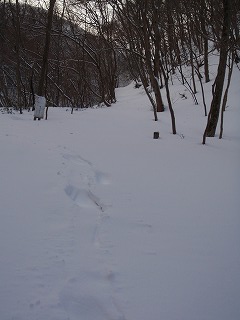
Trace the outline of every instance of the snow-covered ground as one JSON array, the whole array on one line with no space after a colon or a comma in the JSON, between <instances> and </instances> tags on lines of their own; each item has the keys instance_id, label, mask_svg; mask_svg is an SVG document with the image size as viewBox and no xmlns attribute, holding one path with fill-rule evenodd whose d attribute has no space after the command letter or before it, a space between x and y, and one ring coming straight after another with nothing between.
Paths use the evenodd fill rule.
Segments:
<instances>
[{"instance_id":1,"label":"snow-covered ground","mask_svg":"<svg viewBox=\"0 0 240 320\"><path fill-rule=\"evenodd\" d=\"M150 105L142 89L134 89L132 85L117 90L118 102L110 108L90 109L76 112L72 115L64 109L49 109L49 121L33 121L33 113L0 114L0 320L197 320L236 320L240 319L240 154L240 84L240 72L236 69L233 76L225 118L224 139L208 138L205 147L201 143L206 122L200 93L198 95L199 105L194 105L189 93L179 84L171 88L175 111L178 135L171 135L170 116L168 110L159 115L159 122L154 121ZM206 88L208 105L209 105L212 81ZM153 140L153 131L160 131L160 139ZM182 99L179 93L185 93L189 99Z\"/></svg>"}]
</instances>

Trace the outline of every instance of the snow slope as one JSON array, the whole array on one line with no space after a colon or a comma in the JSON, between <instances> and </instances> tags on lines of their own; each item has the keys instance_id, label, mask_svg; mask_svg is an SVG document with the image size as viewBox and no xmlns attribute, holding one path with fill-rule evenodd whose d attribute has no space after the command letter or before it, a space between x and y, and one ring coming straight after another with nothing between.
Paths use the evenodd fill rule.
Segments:
<instances>
[{"instance_id":1,"label":"snow slope","mask_svg":"<svg viewBox=\"0 0 240 320\"><path fill-rule=\"evenodd\" d=\"M204 320L240 320L240 232L240 193L240 128L239 91L240 73L236 68L230 90L228 107L225 113L225 124L224 139L208 138L205 146L201 145L202 135L206 123L200 94L198 97L200 104L195 106L189 94L180 84L171 88L176 116L178 136L171 135L169 110L159 115L159 121L155 123L149 103L142 89L134 89L132 85L117 90L118 102L110 108L89 109L72 114L64 109L50 109L48 121L33 121L32 113L0 114L0 320ZM160 131L160 139L153 140L153 131ZM207 102L210 102L211 82L207 88ZM179 93L185 93L189 99L182 100Z\"/></svg>"}]
</instances>

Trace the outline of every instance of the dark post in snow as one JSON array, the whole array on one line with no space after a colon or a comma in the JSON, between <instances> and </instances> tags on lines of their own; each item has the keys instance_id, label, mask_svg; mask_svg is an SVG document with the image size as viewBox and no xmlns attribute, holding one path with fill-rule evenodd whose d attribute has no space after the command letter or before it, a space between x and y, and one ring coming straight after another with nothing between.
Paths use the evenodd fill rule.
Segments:
<instances>
[{"instance_id":1,"label":"dark post in snow","mask_svg":"<svg viewBox=\"0 0 240 320\"><path fill-rule=\"evenodd\" d=\"M159 139L159 132L154 132L153 137L153 139Z\"/></svg>"}]
</instances>

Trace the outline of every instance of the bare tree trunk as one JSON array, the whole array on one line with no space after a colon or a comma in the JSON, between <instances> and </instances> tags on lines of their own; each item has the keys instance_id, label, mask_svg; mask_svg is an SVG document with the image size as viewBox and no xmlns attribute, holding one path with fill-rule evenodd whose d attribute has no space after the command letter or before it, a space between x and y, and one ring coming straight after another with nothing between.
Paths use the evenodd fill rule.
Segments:
<instances>
[{"instance_id":1,"label":"bare tree trunk","mask_svg":"<svg viewBox=\"0 0 240 320\"><path fill-rule=\"evenodd\" d=\"M177 133L176 128L176 124L174 111L172 106L171 95L170 97L169 82L169 78L168 74L164 69L162 62L160 62L160 65L163 77L164 77L166 92L167 99L170 113L171 117L172 127L172 133L175 134Z\"/></svg>"},{"instance_id":2,"label":"bare tree trunk","mask_svg":"<svg viewBox=\"0 0 240 320\"><path fill-rule=\"evenodd\" d=\"M209 73L209 69L208 54L208 39L206 38L204 38L204 67L205 81L206 83L210 81Z\"/></svg>"},{"instance_id":3,"label":"bare tree trunk","mask_svg":"<svg viewBox=\"0 0 240 320\"><path fill-rule=\"evenodd\" d=\"M55 7L56 0L50 0L47 19L46 34L45 43L42 62L40 77L37 90L37 96L41 98L42 99L35 99L41 103L41 106L36 104L35 108L39 107L44 109L45 107L45 102L46 100L44 94L45 96L45 88L46 78L47 72L48 60L50 45L51 32L53 17L54 5ZM39 110L35 110L34 119L35 121L37 117L39 121L42 117L42 112L35 112ZM46 118L47 120L47 116L46 114Z\"/></svg>"},{"instance_id":4,"label":"bare tree trunk","mask_svg":"<svg viewBox=\"0 0 240 320\"><path fill-rule=\"evenodd\" d=\"M196 53L194 53L195 59L197 66L196 65L195 70L199 80L201 88L202 96L204 108L204 115L207 116L207 108L206 104L205 97L204 89L202 79L203 78L200 72L200 65L198 61Z\"/></svg>"},{"instance_id":5,"label":"bare tree trunk","mask_svg":"<svg viewBox=\"0 0 240 320\"><path fill-rule=\"evenodd\" d=\"M18 105L17 107L19 110L20 114L22 114L21 87L21 80L20 61L20 30L19 11L19 4L18 0L16 0L16 45L17 63L16 77L17 79L17 101Z\"/></svg>"},{"instance_id":6,"label":"bare tree trunk","mask_svg":"<svg viewBox=\"0 0 240 320\"><path fill-rule=\"evenodd\" d=\"M205 81L206 83L210 81L209 72L208 53L208 40L206 28L205 21L206 9L206 5L205 0L201 0L200 7L200 22L201 30L203 38L203 43L204 61L204 69Z\"/></svg>"},{"instance_id":7,"label":"bare tree trunk","mask_svg":"<svg viewBox=\"0 0 240 320\"><path fill-rule=\"evenodd\" d=\"M207 125L203 137L203 143L204 145L207 137L214 137L215 135L217 125L219 117L221 101L223 90L226 68L228 52L229 29L230 25L230 16L231 12L230 7L230 0L223 0L223 24L221 41L220 48L220 57L219 61L218 70L215 82L215 87L210 109Z\"/></svg>"},{"instance_id":8,"label":"bare tree trunk","mask_svg":"<svg viewBox=\"0 0 240 320\"><path fill-rule=\"evenodd\" d=\"M224 112L226 108L226 107L228 92L230 85L233 68L234 60L234 54L232 54L230 58L229 56L229 64L230 62L229 68L227 84L224 95L223 100L221 111L221 115L220 132L219 139L222 139L223 135L223 124Z\"/></svg>"},{"instance_id":9,"label":"bare tree trunk","mask_svg":"<svg viewBox=\"0 0 240 320\"><path fill-rule=\"evenodd\" d=\"M44 95L45 83L46 79L47 67L48 63L48 59L50 44L50 40L52 24L53 16L53 12L56 1L57 0L50 0L50 5L48 10L48 14L46 30L45 46L44 47L43 57L41 69L40 77L38 85L37 94L37 95L42 96Z\"/></svg>"},{"instance_id":10,"label":"bare tree trunk","mask_svg":"<svg viewBox=\"0 0 240 320\"><path fill-rule=\"evenodd\" d=\"M20 61L21 37L20 20L19 12L20 10L19 5L19 1L17 0L15 2L15 9L13 6L10 0L10 8L12 15L12 21L14 28L15 32L14 36L15 40L14 49L16 56L16 76L17 96L17 106L16 106L20 113L22 114L22 106L21 87L21 78Z\"/></svg>"},{"instance_id":11,"label":"bare tree trunk","mask_svg":"<svg viewBox=\"0 0 240 320\"><path fill-rule=\"evenodd\" d=\"M142 15L142 28L144 43L145 55L146 59L145 61L151 84L155 96L156 104L156 111L158 112L162 112L164 111L164 107L161 94L159 83L156 77L155 77L153 64L151 51L150 38L150 31L148 27L148 25L146 9L144 8L141 13ZM148 2L145 0L145 4L146 3ZM157 37L157 34L154 35Z\"/></svg>"},{"instance_id":12,"label":"bare tree trunk","mask_svg":"<svg viewBox=\"0 0 240 320\"><path fill-rule=\"evenodd\" d=\"M192 26L188 25L188 43L190 59L191 70L192 78L192 83L193 87L192 90L195 95L197 92L196 88L195 75L194 61L193 56L193 51L194 49L192 44L191 27Z\"/></svg>"}]
</instances>

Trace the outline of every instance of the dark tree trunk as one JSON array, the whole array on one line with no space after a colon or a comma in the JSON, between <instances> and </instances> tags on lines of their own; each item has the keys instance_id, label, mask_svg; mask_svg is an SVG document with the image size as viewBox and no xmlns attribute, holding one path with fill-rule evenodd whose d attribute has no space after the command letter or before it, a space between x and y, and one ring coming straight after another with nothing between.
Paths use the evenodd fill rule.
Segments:
<instances>
[{"instance_id":1,"label":"dark tree trunk","mask_svg":"<svg viewBox=\"0 0 240 320\"><path fill-rule=\"evenodd\" d=\"M216 129L218 122L222 97L226 68L228 52L229 27L230 25L230 0L223 0L223 24L221 41L220 48L220 57L219 61L218 70L215 82L215 87L212 100L209 114L208 121L203 137L203 144L205 144L206 137L214 137L215 135Z\"/></svg>"},{"instance_id":2,"label":"dark tree trunk","mask_svg":"<svg viewBox=\"0 0 240 320\"><path fill-rule=\"evenodd\" d=\"M204 67L205 81L206 83L210 81L209 72L208 54L208 39L206 38L204 38Z\"/></svg>"},{"instance_id":3,"label":"dark tree trunk","mask_svg":"<svg viewBox=\"0 0 240 320\"><path fill-rule=\"evenodd\" d=\"M177 133L176 128L176 124L174 111L172 105L170 93L169 88L169 78L167 72L165 71L163 66L161 62L160 65L164 79L165 83L166 92L168 103L170 113L171 117L172 127L172 133L175 134Z\"/></svg>"},{"instance_id":4,"label":"dark tree trunk","mask_svg":"<svg viewBox=\"0 0 240 320\"><path fill-rule=\"evenodd\" d=\"M224 112L226 108L228 93L228 92L230 85L231 79L233 68L234 59L234 55L232 54L230 58L229 56L229 70L227 84L224 95L223 100L221 112L221 116L220 131L219 139L222 139L223 135L223 124ZM231 58L231 62L230 60Z\"/></svg>"},{"instance_id":5,"label":"dark tree trunk","mask_svg":"<svg viewBox=\"0 0 240 320\"><path fill-rule=\"evenodd\" d=\"M47 74L48 59L50 46L51 37L51 33L53 17L54 5L55 7L56 0L50 0L47 19L46 33L45 44L43 54L41 69L39 81L37 91L37 96L42 97L45 99L45 90ZM41 104L43 105L35 105L35 107L34 120L43 118L44 109L45 107L45 103L43 99L41 99ZM46 115L45 119L47 120L47 112ZM41 113L39 108L43 109L42 110ZM37 99L38 103L40 100L38 99Z\"/></svg>"},{"instance_id":6,"label":"dark tree trunk","mask_svg":"<svg viewBox=\"0 0 240 320\"><path fill-rule=\"evenodd\" d=\"M56 2L56 0L50 0L50 5L48 10L48 14L46 32L46 36L42 63L40 77L38 85L37 94L37 95L42 96L44 95L45 89L45 84L47 71L48 59L49 52L50 46L50 41L52 24L54 7Z\"/></svg>"},{"instance_id":7,"label":"dark tree trunk","mask_svg":"<svg viewBox=\"0 0 240 320\"><path fill-rule=\"evenodd\" d=\"M200 5L200 21L201 31L203 35L203 43L204 61L204 69L205 81L206 83L210 81L209 72L208 53L208 36L206 28L206 19L205 14L206 16L206 5L205 1L201 0Z\"/></svg>"}]
</instances>

